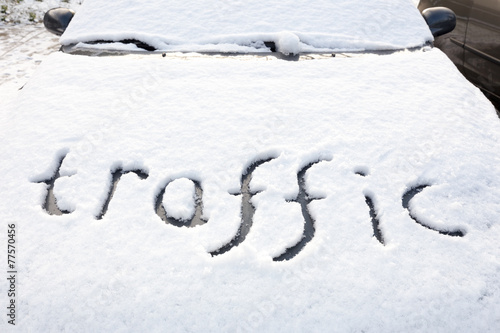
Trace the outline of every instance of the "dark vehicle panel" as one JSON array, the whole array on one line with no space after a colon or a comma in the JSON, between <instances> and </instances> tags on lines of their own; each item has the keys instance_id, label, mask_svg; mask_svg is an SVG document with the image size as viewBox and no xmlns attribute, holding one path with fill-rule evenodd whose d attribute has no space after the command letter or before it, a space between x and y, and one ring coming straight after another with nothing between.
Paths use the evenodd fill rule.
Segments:
<instances>
[{"instance_id":1,"label":"dark vehicle panel","mask_svg":"<svg viewBox=\"0 0 500 333\"><path fill-rule=\"evenodd\" d=\"M454 31L437 38L434 44L445 52L463 74L476 85L490 98L497 108L500 108L500 2L496 0L421 0L418 7L420 11L430 7L442 6L452 9L457 17L457 24Z\"/></svg>"},{"instance_id":2,"label":"dark vehicle panel","mask_svg":"<svg viewBox=\"0 0 500 333\"><path fill-rule=\"evenodd\" d=\"M495 98L498 106L500 99L500 6L500 2L497 0L483 0L476 1L471 11L467 31L465 46L465 55L464 64L466 76L475 84L483 88L490 98Z\"/></svg>"},{"instance_id":3,"label":"dark vehicle panel","mask_svg":"<svg viewBox=\"0 0 500 333\"><path fill-rule=\"evenodd\" d=\"M450 8L455 12L456 18L456 26L453 31L443 36L436 38L435 42L435 46L445 51L449 58L452 60L462 73L464 72L463 63L464 65L464 48L468 17L469 17L472 5L472 0L457 1L447 0L421 0L419 6L419 10L422 11L427 8L440 6Z\"/></svg>"}]
</instances>

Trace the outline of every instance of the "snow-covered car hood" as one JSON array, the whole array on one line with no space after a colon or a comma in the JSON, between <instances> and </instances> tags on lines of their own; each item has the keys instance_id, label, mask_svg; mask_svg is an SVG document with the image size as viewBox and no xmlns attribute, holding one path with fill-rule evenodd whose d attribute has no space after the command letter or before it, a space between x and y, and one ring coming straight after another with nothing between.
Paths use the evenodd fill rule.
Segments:
<instances>
[{"instance_id":1,"label":"snow-covered car hood","mask_svg":"<svg viewBox=\"0 0 500 333\"><path fill-rule=\"evenodd\" d=\"M190 54L112 57L86 57L54 53L21 91L17 104L2 114L0 220L17 228L18 253L18 321L23 331L63 330L116 331L183 331L331 331L432 331L443 326L452 331L484 331L499 326L500 281L500 123L491 104L465 80L438 49L381 56L333 57L308 57L295 62L255 56L219 57ZM51 187L62 215L52 215L43 207ZM191 228L171 221L187 219L200 214L198 226ZM254 205L254 212L241 213L245 202ZM242 232L242 214L252 225ZM297 254L291 258L282 257L295 246ZM311 224L315 231L303 238Z\"/></svg>"},{"instance_id":2,"label":"snow-covered car hood","mask_svg":"<svg viewBox=\"0 0 500 333\"><path fill-rule=\"evenodd\" d=\"M261 52L270 50L262 42L274 42L278 51L285 54L307 52L377 50L389 50L419 47L433 40L428 27L411 0L343 0L339 1L317 0L312 2L308 0L275 0L232 1L176 0L167 2L160 0L139 1L135 0L86 0L79 9L68 28L61 38L62 45L75 45L80 43L80 47L91 47L88 42L113 42L136 40L158 50L171 51ZM110 47L131 50L136 45L128 44L118 44Z\"/></svg>"}]
</instances>

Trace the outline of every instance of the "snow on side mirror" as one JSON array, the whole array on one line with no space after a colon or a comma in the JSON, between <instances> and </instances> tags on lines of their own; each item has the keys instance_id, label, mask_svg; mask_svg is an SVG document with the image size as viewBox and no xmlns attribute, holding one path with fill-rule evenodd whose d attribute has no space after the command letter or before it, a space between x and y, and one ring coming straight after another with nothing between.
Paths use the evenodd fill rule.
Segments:
<instances>
[{"instance_id":1,"label":"snow on side mirror","mask_svg":"<svg viewBox=\"0 0 500 333\"><path fill-rule=\"evenodd\" d=\"M65 8L53 8L46 12L44 16L44 25L47 30L52 33L59 36L62 35L69 24L75 13L73 10Z\"/></svg>"},{"instance_id":2,"label":"snow on side mirror","mask_svg":"<svg viewBox=\"0 0 500 333\"><path fill-rule=\"evenodd\" d=\"M452 10L445 7L431 7L433 8L428 8L422 11L422 15L429 27L434 37L440 36L450 32L455 28L456 24L456 15Z\"/></svg>"}]
</instances>

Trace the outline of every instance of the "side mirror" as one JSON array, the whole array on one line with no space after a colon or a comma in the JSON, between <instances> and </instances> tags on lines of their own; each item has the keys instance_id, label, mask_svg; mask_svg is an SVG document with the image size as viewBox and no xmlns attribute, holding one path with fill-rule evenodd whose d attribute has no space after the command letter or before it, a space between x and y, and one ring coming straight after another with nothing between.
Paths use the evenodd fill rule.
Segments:
<instances>
[{"instance_id":1,"label":"side mirror","mask_svg":"<svg viewBox=\"0 0 500 333\"><path fill-rule=\"evenodd\" d=\"M422 14L432 33L434 37L440 36L450 32L455 28L456 24L456 17L455 13L451 10L445 7L433 7L423 10Z\"/></svg>"},{"instance_id":2,"label":"side mirror","mask_svg":"<svg viewBox=\"0 0 500 333\"><path fill-rule=\"evenodd\" d=\"M52 33L59 36L63 34L73 17L75 13L73 10L65 8L54 8L46 12L44 16L44 25L47 30Z\"/></svg>"}]
</instances>

